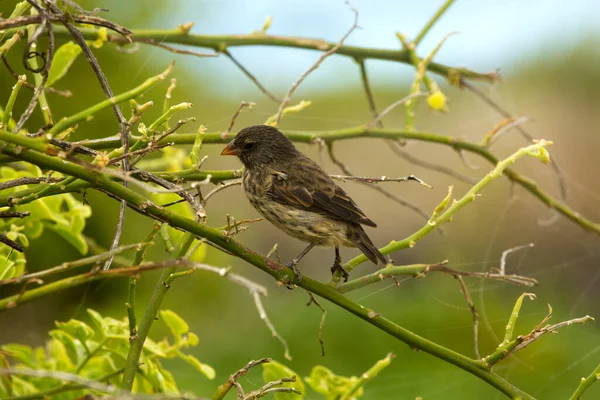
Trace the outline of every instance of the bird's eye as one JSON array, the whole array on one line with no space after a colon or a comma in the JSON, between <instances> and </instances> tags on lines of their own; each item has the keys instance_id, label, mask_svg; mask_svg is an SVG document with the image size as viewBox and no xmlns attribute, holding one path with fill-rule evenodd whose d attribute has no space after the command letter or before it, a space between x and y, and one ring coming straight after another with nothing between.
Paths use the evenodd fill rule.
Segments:
<instances>
[{"instance_id":1,"label":"bird's eye","mask_svg":"<svg viewBox=\"0 0 600 400\"><path fill-rule=\"evenodd\" d=\"M254 142L248 142L244 144L243 148L245 151L249 151L253 150L256 146L256 143Z\"/></svg>"}]
</instances>

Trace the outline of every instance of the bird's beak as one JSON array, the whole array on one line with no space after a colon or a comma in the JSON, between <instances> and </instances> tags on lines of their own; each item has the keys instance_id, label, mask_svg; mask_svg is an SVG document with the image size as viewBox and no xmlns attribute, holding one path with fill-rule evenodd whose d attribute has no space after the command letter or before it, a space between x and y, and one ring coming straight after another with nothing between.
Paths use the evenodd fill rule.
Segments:
<instances>
[{"instance_id":1,"label":"bird's beak","mask_svg":"<svg viewBox=\"0 0 600 400\"><path fill-rule=\"evenodd\" d=\"M229 142L222 151L220 155L228 155L239 156L240 154L240 150L234 146L233 141Z\"/></svg>"}]
</instances>

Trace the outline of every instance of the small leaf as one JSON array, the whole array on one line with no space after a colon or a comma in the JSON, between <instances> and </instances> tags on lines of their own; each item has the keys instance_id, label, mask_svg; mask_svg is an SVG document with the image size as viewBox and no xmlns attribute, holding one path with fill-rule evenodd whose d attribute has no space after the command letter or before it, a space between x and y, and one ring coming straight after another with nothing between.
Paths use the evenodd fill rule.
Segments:
<instances>
[{"instance_id":1,"label":"small leaf","mask_svg":"<svg viewBox=\"0 0 600 400\"><path fill-rule=\"evenodd\" d=\"M162 320L167 326L174 336L176 340L176 343L179 343L182 335L183 335L189 331L189 326L184 320L171 310L161 310L160 312Z\"/></svg>"},{"instance_id":2,"label":"small leaf","mask_svg":"<svg viewBox=\"0 0 600 400\"><path fill-rule=\"evenodd\" d=\"M15 396L23 396L38 393L39 391L33 384L17 376L11 376L12 383L12 394Z\"/></svg>"},{"instance_id":3,"label":"small leaf","mask_svg":"<svg viewBox=\"0 0 600 400\"><path fill-rule=\"evenodd\" d=\"M106 323L103 319L101 315L97 311L90 309L86 310L92 321L92 322L98 329L102 334L103 335L105 335L108 330L108 327Z\"/></svg>"},{"instance_id":4,"label":"small leaf","mask_svg":"<svg viewBox=\"0 0 600 400\"><path fill-rule=\"evenodd\" d=\"M275 400L294 400L303 399L305 394L305 387L303 382L294 371L284 365L275 361L271 361L268 363L262 364L263 368L263 379L265 383L267 383L284 378L289 378L293 376L297 376L295 382L286 383L281 386L286 387L292 387L299 391L301 395L293 393L281 393L277 392L273 395Z\"/></svg>"},{"instance_id":5,"label":"small leaf","mask_svg":"<svg viewBox=\"0 0 600 400\"><path fill-rule=\"evenodd\" d=\"M304 379L315 392L325 395L324 396L329 400L334 400L339 398L351 388L358 381L358 377L350 377L338 376L326 367L318 365L312 368L310 377ZM352 398L356 398L362 396L363 390L361 386L354 394Z\"/></svg>"},{"instance_id":6,"label":"small leaf","mask_svg":"<svg viewBox=\"0 0 600 400\"><path fill-rule=\"evenodd\" d=\"M163 348L158 344L154 341L150 339L146 339L144 343L144 350L146 350L162 358L166 358L168 356ZM173 354L172 357L174 356Z\"/></svg>"},{"instance_id":7,"label":"small leaf","mask_svg":"<svg viewBox=\"0 0 600 400\"><path fill-rule=\"evenodd\" d=\"M46 86L49 87L65 76L77 57L82 51L80 46L71 41L69 41L58 48L58 49L55 53L47 81Z\"/></svg>"},{"instance_id":8,"label":"small leaf","mask_svg":"<svg viewBox=\"0 0 600 400\"><path fill-rule=\"evenodd\" d=\"M79 339L83 341L94 337L95 333L93 329L82 321L72 319L67 322L60 322L56 321L55 324L59 329L68 333L74 337Z\"/></svg>"},{"instance_id":9,"label":"small leaf","mask_svg":"<svg viewBox=\"0 0 600 400\"><path fill-rule=\"evenodd\" d=\"M196 358L192 355L188 355L178 352L178 356L192 366L198 371L208 378L209 380L213 380L215 378L216 374L215 370L211 366L202 363Z\"/></svg>"},{"instance_id":10,"label":"small leaf","mask_svg":"<svg viewBox=\"0 0 600 400\"><path fill-rule=\"evenodd\" d=\"M0 348L8 353L10 357L21 362L27 366L31 368L37 368L37 362L34 356L33 349L28 346L20 344L7 344L0 347Z\"/></svg>"}]
</instances>

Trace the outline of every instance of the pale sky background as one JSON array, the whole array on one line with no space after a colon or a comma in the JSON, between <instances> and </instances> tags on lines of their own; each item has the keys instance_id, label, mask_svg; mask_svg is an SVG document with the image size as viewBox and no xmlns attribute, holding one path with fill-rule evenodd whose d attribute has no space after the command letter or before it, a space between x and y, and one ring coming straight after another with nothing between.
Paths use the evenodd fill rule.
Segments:
<instances>
[{"instance_id":1,"label":"pale sky background","mask_svg":"<svg viewBox=\"0 0 600 400\"><path fill-rule=\"evenodd\" d=\"M424 55L447 33L457 30L461 33L450 38L435 60L455 66L465 66L485 72L501 69L506 75L538 54L554 51L560 54L588 39L600 36L600 0L457 0L429 33L420 46L419 54ZM158 17L153 25L168 28L190 20L196 23L193 32L208 34L245 34L261 28L268 14L274 17L269 34L321 38L337 42L352 24L353 14L343 0L173 0L169 14ZM359 25L363 28L354 32L347 40L347 44L391 49L400 47L394 32L400 31L413 39L444 0L355 0L351 3L359 12ZM320 56L317 52L289 49L247 47L231 49L232 53L249 69L257 74L265 85L277 88L287 86ZM355 74L357 67L348 58L332 57L305 83L314 89L325 83L339 85L349 81L347 74ZM372 61L367 64L373 83L388 81L391 73L406 77L410 70L389 62ZM202 64L188 57L184 62L191 65L199 64L204 72L218 70L222 73L236 70L226 58Z\"/></svg>"}]
</instances>

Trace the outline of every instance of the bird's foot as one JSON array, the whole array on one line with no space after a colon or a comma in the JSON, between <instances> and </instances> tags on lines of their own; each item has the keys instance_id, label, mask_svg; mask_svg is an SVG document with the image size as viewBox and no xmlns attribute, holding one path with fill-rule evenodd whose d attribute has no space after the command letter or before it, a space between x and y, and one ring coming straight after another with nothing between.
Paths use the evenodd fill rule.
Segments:
<instances>
[{"instance_id":1,"label":"bird's foot","mask_svg":"<svg viewBox=\"0 0 600 400\"><path fill-rule=\"evenodd\" d=\"M331 267L331 271L332 275L335 274L336 271L339 271L341 273L345 283L346 282L347 282L349 277L349 273L344 269L340 263L336 263Z\"/></svg>"},{"instance_id":2,"label":"bird's foot","mask_svg":"<svg viewBox=\"0 0 600 400\"><path fill-rule=\"evenodd\" d=\"M297 262L295 262L294 260L285 265L290 268L291 268L298 281L298 283L301 283L302 281L303 276L297 268L296 266Z\"/></svg>"}]
</instances>

